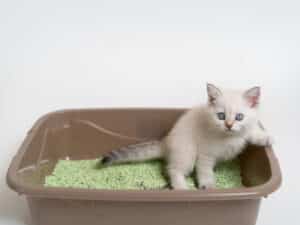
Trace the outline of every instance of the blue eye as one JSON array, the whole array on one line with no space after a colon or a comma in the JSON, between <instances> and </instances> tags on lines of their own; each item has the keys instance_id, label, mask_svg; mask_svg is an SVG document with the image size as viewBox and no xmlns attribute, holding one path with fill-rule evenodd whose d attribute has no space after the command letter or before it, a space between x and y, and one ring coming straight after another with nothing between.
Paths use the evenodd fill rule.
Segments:
<instances>
[{"instance_id":1,"label":"blue eye","mask_svg":"<svg viewBox=\"0 0 300 225\"><path fill-rule=\"evenodd\" d=\"M244 114L240 113L238 113L237 115L236 113L236 118L234 118L238 121L242 121L244 118Z\"/></svg>"},{"instance_id":2,"label":"blue eye","mask_svg":"<svg viewBox=\"0 0 300 225\"><path fill-rule=\"evenodd\" d=\"M219 112L218 114L217 112L218 119L221 120L225 120L226 118L226 117L225 113L221 112Z\"/></svg>"}]
</instances>

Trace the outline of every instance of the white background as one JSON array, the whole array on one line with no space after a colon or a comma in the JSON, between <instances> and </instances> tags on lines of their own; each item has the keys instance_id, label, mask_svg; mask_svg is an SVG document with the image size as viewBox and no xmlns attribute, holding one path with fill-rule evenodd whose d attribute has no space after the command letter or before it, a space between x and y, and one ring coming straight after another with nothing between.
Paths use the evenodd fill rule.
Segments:
<instances>
[{"instance_id":1,"label":"white background","mask_svg":"<svg viewBox=\"0 0 300 225\"><path fill-rule=\"evenodd\" d=\"M192 1L161 0L143 1L122 0L68 1L64 0L40 1L10 1L0 1L0 125L1 129L0 152L0 224L8 224L22 225L28 223L28 213L24 199L8 189L5 183L6 170L21 141L36 119L47 112L62 108L142 106L159 106L163 107L184 106L188 107L205 101L205 83L209 81L221 86L243 88L259 85L263 87L263 105L264 121L276 139L275 150L281 164L283 175L283 187L263 202L258 221L258 225L269 225L295 224L299 214L300 194L298 132L300 117L300 76L300 6L298 1L255 0L249 1L232 0Z\"/></svg>"}]
</instances>

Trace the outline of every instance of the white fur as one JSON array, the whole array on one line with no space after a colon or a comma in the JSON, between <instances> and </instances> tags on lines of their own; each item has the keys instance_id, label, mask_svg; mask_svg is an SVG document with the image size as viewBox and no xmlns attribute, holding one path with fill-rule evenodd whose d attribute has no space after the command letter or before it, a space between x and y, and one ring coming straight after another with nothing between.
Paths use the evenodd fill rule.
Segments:
<instances>
[{"instance_id":1,"label":"white fur","mask_svg":"<svg viewBox=\"0 0 300 225\"><path fill-rule=\"evenodd\" d=\"M253 95L258 97L254 100L258 100L260 95L260 89L256 87L245 92L225 90L221 90L210 84L209 83L207 88L209 99L208 103L190 110L181 117L170 132L163 140L164 152L168 165L167 169L173 189L187 189L187 185L185 180L185 176L192 172L194 168L196 168L198 184L200 188L215 188L215 182L213 170L216 163L219 161L231 159L237 156L243 149L247 142L258 145L271 145L271 139L264 129L259 126L258 112L258 104L253 104ZM217 116L218 112L226 112L226 121L219 120ZM237 113L243 113L245 116L242 121L236 121L235 117ZM232 129L229 131L224 122L233 123ZM249 93L251 95L248 99Z\"/></svg>"}]
</instances>

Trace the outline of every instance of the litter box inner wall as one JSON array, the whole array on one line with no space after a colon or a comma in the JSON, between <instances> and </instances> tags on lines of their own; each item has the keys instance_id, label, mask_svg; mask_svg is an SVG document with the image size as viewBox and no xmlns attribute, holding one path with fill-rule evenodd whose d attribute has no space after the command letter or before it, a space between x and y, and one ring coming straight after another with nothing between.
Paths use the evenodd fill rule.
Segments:
<instances>
[{"instance_id":1,"label":"litter box inner wall","mask_svg":"<svg viewBox=\"0 0 300 225\"><path fill-rule=\"evenodd\" d=\"M177 119L185 110L125 110L104 110L98 111L92 110L74 111L62 113L58 115L54 114L46 121L47 125L45 130L39 132L48 132L46 143L46 147L43 153L43 159L53 161L51 160L63 159L67 156L74 160L83 159L90 159L97 158L102 154L119 147L148 140L159 139L167 134Z\"/></svg>"},{"instance_id":2,"label":"litter box inner wall","mask_svg":"<svg viewBox=\"0 0 300 225\"><path fill-rule=\"evenodd\" d=\"M243 185L247 187L251 187L263 184L270 180L272 175L270 162L269 161L265 150L264 152L264 147L254 146L248 146L248 148L240 156L240 162L242 181Z\"/></svg>"},{"instance_id":3,"label":"litter box inner wall","mask_svg":"<svg viewBox=\"0 0 300 225\"><path fill-rule=\"evenodd\" d=\"M114 132L119 134L142 139L145 138L150 139L160 137L166 134L167 132L173 125L178 118L185 110L181 109L173 110L175 109L146 109L148 110L140 109L104 109L100 110L85 110L69 112L66 112L66 117L74 122L83 121L88 121L98 126Z\"/></svg>"},{"instance_id":4,"label":"litter box inner wall","mask_svg":"<svg viewBox=\"0 0 300 225\"><path fill-rule=\"evenodd\" d=\"M28 133L29 138L27 137L25 144L26 152L22 158L20 165L18 170L22 170L30 167L37 166L41 163L45 161L51 161L56 160L68 154L64 150L68 141L66 129L67 122L65 117L61 113L57 113L47 117L43 119L31 129Z\"/></svg>"}]
</instances>

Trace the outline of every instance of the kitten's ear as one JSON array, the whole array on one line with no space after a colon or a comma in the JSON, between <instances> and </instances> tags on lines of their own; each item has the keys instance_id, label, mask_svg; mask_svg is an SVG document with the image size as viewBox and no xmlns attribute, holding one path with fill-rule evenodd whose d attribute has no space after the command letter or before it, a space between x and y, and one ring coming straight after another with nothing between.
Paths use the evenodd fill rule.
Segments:
<instances>
[{"instance_id":1,"label":"kitten's ear","mask_svg":"<svg viewBox=\"0 0 300 225\"><path fill-rule=\"evenodd\" d=\"M252 108L256 107L259 103L260 98L261 94L261 88L259 87L254 87L250 89L245 92L244 95L243 95L247 102L250 107Z\"/></svg>"},{"instance_id":2,"label":"kitten's ear","mask_svg":"<svg viewBox=\"0 0 300 225\"><path fill-rule=\"evenodd\" d=\"M207 90L208 98L210 103L214 103L218 97L222 95L222 92L217 87L212 84L207 83Z\"/></svg>"}]
</instances>

